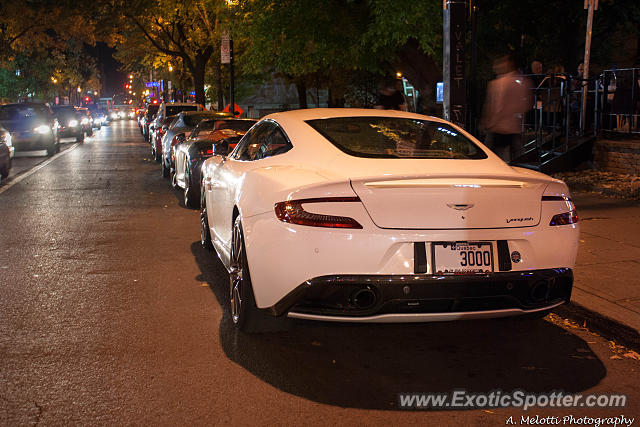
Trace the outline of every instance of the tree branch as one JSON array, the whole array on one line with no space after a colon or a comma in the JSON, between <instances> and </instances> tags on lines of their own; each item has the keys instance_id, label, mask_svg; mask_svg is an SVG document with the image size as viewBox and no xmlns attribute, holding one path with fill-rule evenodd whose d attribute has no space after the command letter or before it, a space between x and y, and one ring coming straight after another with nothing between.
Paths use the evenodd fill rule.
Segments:
<instances>
[{"instance_id":1,"label":"tree branch","mask_svg":"<svg viewBox=\"0 0 640 427\"><path fill-rule=\"evenodd\" d=\"M145 37L155 48L164 53L170 55L182 57L184 58L184 54L182 52L176 51L160 45L158 42L144 27L136 18L130 15L124 15L133 21L136 26L140 29Z\"/></svg>"}]
</instances>

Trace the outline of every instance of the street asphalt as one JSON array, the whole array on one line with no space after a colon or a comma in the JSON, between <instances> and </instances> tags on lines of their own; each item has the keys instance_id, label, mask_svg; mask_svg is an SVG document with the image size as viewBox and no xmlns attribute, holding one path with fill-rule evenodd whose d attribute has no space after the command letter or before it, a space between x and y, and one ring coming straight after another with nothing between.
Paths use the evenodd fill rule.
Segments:
<instances>
[{"instance_id":1,"label":"street asphalt","mask_svg":"<svg viewBox=\"0 0 640 427\"><path fill-rule=\"evenodd\" d=\"M181 194L170 189L133 121L121 121L104 128L80 145L69 144L67 149L43 163L22 169L0 185L0 425L431 425L504 425L511 415L519 425L521 415L592 417L624 416L640 421L640 361L637 353L567 319L553 315L543 320L499 320L400 325L351 325L297 322L288 331L249 336L235 331L229 318L227 273L213 254L199 247L198 211L183 208ZM639 302L638 273L638 205L578 194L574 195L582 220L582 240L576 273L575 301L589 308L611 305L637 320ZM537 393L561 390L571 393L622 393L628 396L626 408L536 407L524 412L520 408L411 411L399 409L399 392L450 392L461 389L476 392L524 390Z\"/></svg>"}]
</instances>

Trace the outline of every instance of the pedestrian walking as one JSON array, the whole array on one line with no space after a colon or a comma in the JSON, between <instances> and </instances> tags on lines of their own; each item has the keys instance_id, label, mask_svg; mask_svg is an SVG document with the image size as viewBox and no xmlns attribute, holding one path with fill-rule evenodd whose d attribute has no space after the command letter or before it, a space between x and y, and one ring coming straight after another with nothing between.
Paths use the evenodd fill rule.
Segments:
<instances>
[{"instance_id":1,"label":"pedestrian walking","mask_svg":"<svg viewBox=\"0 0 640 427\"><path fill-rule=\"evenodd\" d=\"M405 98L403 92L399 89L399 85L394 78L385 82L381 88L380 91L377 104L375 108L378 109L386 109L407 111Z\"/></svg>"},{"instance_id":2,"label":"pedestrian walking","mask_svg":"<svg viewBox=\"0 0 640 427\"><path fill-rule=\"evenodd\" d=\"M504 56L494 61L493 69L497 77L488 84L487 93L481 124L487 134L485 144L506 162L511 162L512 152L521 132L523 114L530 110L533 106L531 97L532 85L529 79L518 74L511 56Z\"/></svg>"}]
</instances>

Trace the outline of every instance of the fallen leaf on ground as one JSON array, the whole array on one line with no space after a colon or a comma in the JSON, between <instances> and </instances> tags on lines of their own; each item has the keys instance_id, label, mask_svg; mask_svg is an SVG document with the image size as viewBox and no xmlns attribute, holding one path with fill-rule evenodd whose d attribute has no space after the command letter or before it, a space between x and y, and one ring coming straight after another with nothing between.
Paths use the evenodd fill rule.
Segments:
<instances>
[{"instance_id":1,"label":"fallen leaf on ground","mask_svg":"<svg viewBox=\"0 0 640 427\"><path fill-rule=\"evenodd\" d=\"M640 354L632 350L627 351L629 352L623 354L624 357L633 359L638 360L640 360Z\"/></svg>"}]
</instances>

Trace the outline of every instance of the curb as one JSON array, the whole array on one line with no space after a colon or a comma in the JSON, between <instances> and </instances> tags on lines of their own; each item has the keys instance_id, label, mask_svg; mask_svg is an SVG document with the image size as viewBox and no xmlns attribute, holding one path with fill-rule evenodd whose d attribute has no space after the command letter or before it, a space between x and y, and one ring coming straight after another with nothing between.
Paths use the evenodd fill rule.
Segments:
<instances>
[{"instance_id":1,"label":"curb","mask_svg":"<svg viewBox=\"0 0 640 427\"><path fill-rule=\"evenodd\" d=\"M585 192L602 194L608 196L629 200L640 200L640 192L635 191L631 194L627 192L620 191L614 188L602 187L581 183L575 183L567 182L571 193L578 192Z\"/></svg>"},{"instance_id":2,"label":"curb","mask_svg":"<svg viewBox=\"0 0 640 427\"><path fill-rule=\"evenodd\" d=\"M585 324L585 327L607 339L623 345L628 348L638 351L640 351L640 335L638 331L626 325L587 308L575 302L569 302L568 304L560 306L553 310L554 313L560 316L568 318L581 325Z\"/></svg>"}]
</instances>

